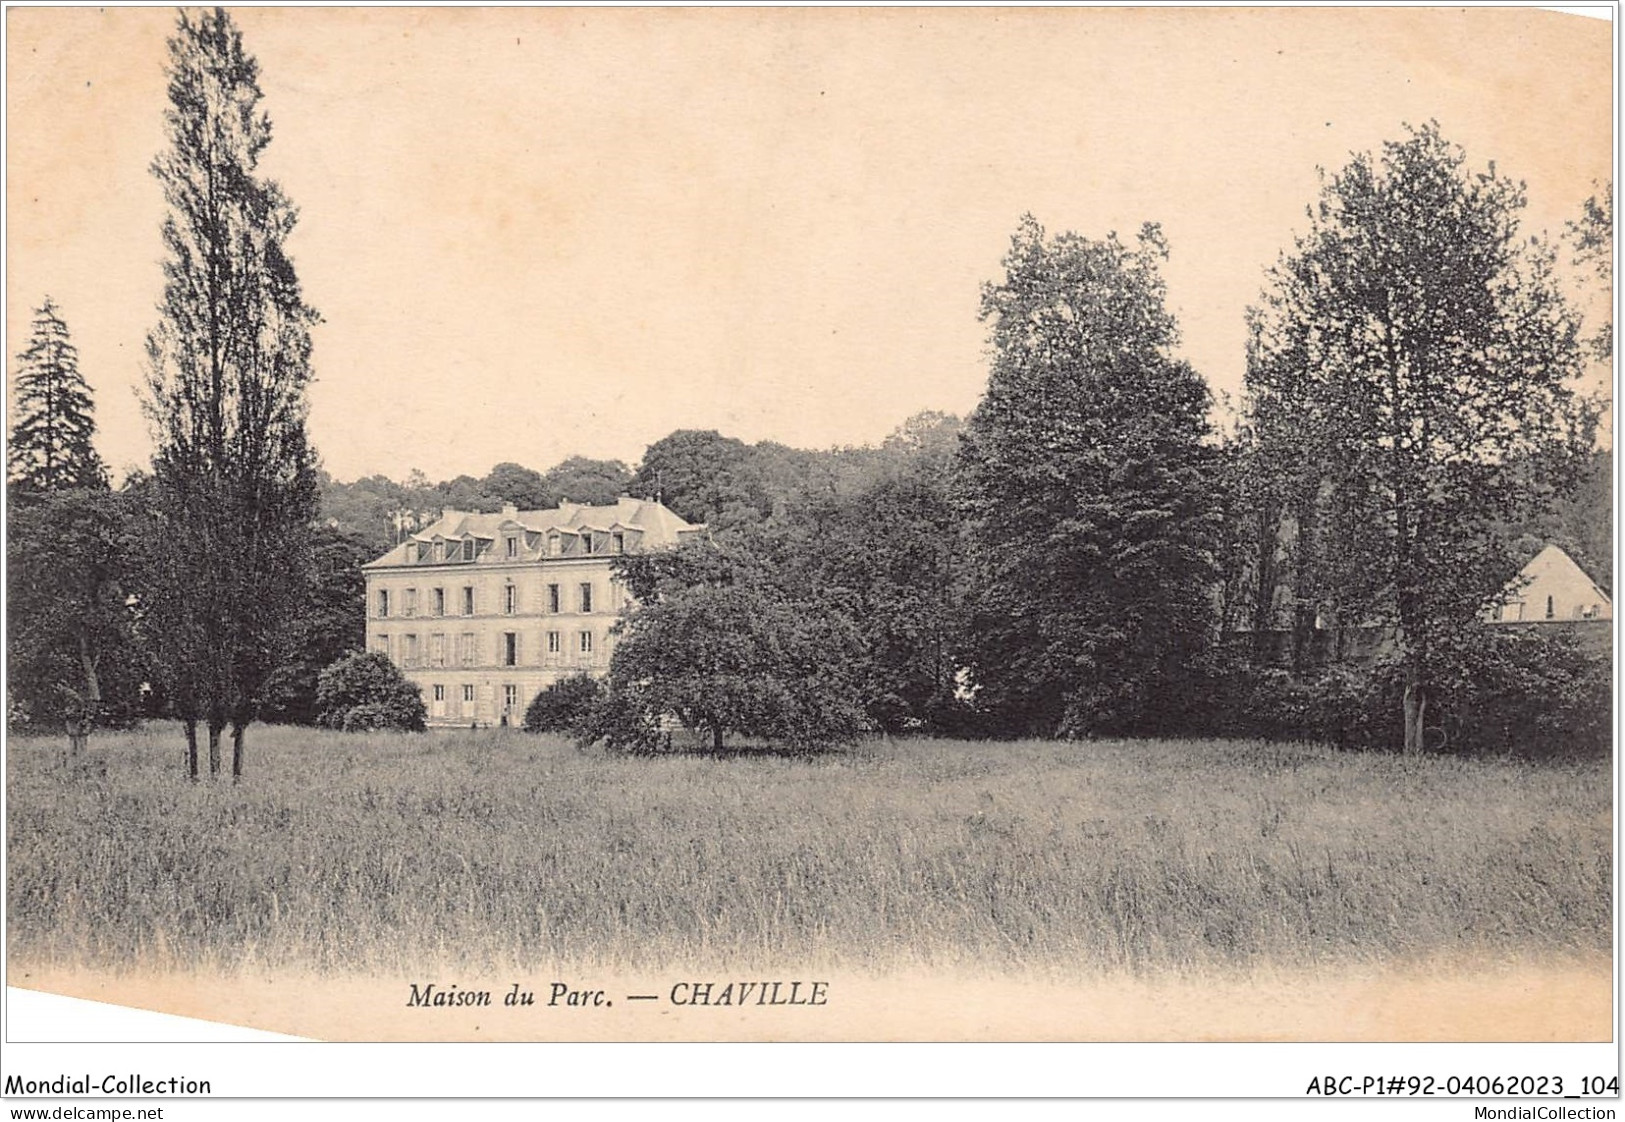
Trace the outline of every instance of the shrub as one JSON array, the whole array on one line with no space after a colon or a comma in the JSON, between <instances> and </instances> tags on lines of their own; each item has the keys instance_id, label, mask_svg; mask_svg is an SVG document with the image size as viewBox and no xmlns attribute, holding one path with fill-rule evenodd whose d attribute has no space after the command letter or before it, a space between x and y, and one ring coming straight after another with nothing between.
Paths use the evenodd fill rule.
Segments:
<instances>
[{"instance_id":1,"label":"shrub","mask_svg":"<svg viewBox=\"0 0 1625 1122\"><path fill-rule=\"evenodd\" d=\"M1446 706L1446 715L1453 730L1452 741L1469 750L1505 752L1534 757L1555 757L1608 752L1612 739L1612 664L1609 655L1592 652L1571 632L1495 628L1466 658Z\"/></svg>"},{"instance_id":2,"label":"shrub","mask_svg":"<svg viewBox=\"0 0 1625 1122\"><path fill-rule=\"evenodd\" d=\"M316 696L318 719L324 725L349 731L387 729L422 731L426 728L426 711L420 692L385 655L372 652L349 654L322 670L318 678Z\"/></svg>"},{"instance_id":3,"label":"shrub","mask_svg":"<svg viewBox=\"0 0 1625 1122\"><path fill-rule=\"evenodd\" d=\"M342 731L350 732L384 731L399 727L394 722L389 706L373 702L368 702L353 707L344 713L342 721Z\"/></svg>"},{"instance_id":4,"label":"shrub","mask_svg":"<svg viewBox=\"0 0 1625 1122\"><path fill-rule=\"evenodd\" d=\"M1428 749L1440 749L1432 736L1441 729L1442 750L1452 753L1508 753L1530 757L1566 757L1606 752L1611 742L1611 661L1606 655L1590 651L1575 635L1560 631L1487 627L1463 635L1447 672L1429 693L1424 723L1429 730ZM1402 668L1389 658L1370 664L1338 664L1322 669L1314 678L1299 680L1278 667L1249 671L1233 667L1212 682L1213 716L1209 731L1271 739L1303 739L1362 749L1397 749L1402 742Z\"/></svg>"},{"instance_id":5,"label":"shrub","mask_svg":"<svg viewBox=\"0 0 1625 1122\"><path fill-rule=\"evenodd\" d=\"M602 695L602 688L596 679L586 675L578 675L557 680L539 692L527 707L523 727L528 732L551 732L575 734L584 730L594 707Z\"/></svg>"}]
</instances>

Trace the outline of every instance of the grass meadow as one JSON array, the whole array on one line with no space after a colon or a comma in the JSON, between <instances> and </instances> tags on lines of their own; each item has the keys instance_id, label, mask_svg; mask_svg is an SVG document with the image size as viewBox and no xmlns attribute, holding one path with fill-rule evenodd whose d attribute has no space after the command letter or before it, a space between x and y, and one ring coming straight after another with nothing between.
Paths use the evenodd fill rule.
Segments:
<instances>
[{"instance_id":1,"label":"grass meadow","mask_svg":"<svg viewBox=\"0 0 1625 1122\"><path fill-rule=\"evenodd\" d=\"M7 917L11 963L121 971L295 969L325 973L401 972L439 964L657 966L812 962L859 970L941 968L1079 975L1379 963L1460 955L1591 955L1611 945L1611 779L1608 760L1558 764L1341 753L1323 747L1234 741L878 742L823 757L621 757L515 731L364 734L254 727L244 782L185 782L179 729L160 725L93 739L89 767L64 765L59 740L9 740Z\"/></svg>"}]
</instances>

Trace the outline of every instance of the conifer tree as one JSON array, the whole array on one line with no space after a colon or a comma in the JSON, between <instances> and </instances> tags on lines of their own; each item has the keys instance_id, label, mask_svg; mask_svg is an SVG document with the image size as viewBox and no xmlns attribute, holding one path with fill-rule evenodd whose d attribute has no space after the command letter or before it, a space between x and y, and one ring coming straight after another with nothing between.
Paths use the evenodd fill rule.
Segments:
<instances>
[{"instance_id":1,"label":"conifer tree","mask_svg":"<svg viewBox=\"0 0 1625 1122\"><path fill-rule=\"evenodd\" d=\"M229 13L218 10L183 13L169 45L168 149L152 164L169 209L163 225L165 285L160 322L148 337L148 412L156 430L155 511L148 554L153 563L152 621L163 642L168 691L186 728L190 774L197 775L197 725L208 728L210 774L220 770L220 733L232 729L234 777L242 775L245 728L255 717L263 685L279 661L306 581L316 494L315 463L305 432L313 309L306 305L285 244L297 217L278 185L257 173L258 160L271 138L270 119L261 111L258 69Z\"/></svg>"},{"instance_id":2,"label":"conifer tree","mask_svg":"<svg viewBox=\"0 0 1625 1122\"><path fill-rule=\"evenodd\" d=\"M8 483L14 499L26 500L51 492L76 489L106 489L106 471L93 445L95 426L90 390L78 367L78 353L55 303L48 296L36 312L28 347L17 357L18 365L14 378L14 420L8 444Z\"/></svg>"},{"instance_id":3,"label":"conifer tree","mask_svg":"<svg viewBox=\"0 0 1625 1122\"><path fill-rule=\"evenodd\" d=\"M78 367L78 355L57 306L48 296L35 314L29 345L19 356L14 382L14 421L7 450L9 489L7 611L9 629L8 722L20 727L66 726L71 753L82 752L110 697L119 716L126 716L132 693L128 614L123 589L126 561L120 542L127 523L125 504L109 490L105 468L93 445L94 427L92 394Z\"/></svg>"}]
</instances>

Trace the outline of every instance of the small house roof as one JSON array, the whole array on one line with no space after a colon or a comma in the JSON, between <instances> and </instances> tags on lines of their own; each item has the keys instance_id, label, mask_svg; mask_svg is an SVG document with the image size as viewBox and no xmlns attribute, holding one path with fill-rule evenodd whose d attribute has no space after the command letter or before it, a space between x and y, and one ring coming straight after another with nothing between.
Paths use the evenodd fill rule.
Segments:
<instances>
[{"instance_id":1,"label":"small house roof","mask_svg":"<svg viewBox=\"0 0 1625 1122\"><path fill-rule=\"evenodd\" d=\"M1611 599L1567 552L1555 544L1548 544L1520 570L1517 576L1507 586L1508 595L1514 598L1519 597L1523 589L1538 581L1557 579L1567 582L1585 582L1599 603L1611 604Z\"/></svg>"}]
</instances>

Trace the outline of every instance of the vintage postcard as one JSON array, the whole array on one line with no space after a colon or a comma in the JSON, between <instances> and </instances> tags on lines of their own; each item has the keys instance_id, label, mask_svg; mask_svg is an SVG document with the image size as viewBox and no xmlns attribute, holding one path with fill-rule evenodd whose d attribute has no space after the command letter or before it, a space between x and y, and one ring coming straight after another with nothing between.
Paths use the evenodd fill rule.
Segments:
<instances>
[{"instance_id":1,"label":"vintage postcard","mask_svg":"<svg viewBox=\"0 0 1625 1122\"><path fill-rule=\"evenodd\" d=\"M222 1058L109 1077L34 1018L40 994L328 1042L1006 1042L1250 1048L1149 1080L1132 1056L1035 1094L1361 1096L1372 1060L1282 1061L1275 1044L1437 1046L1389 1096L1617 1096L1616 1013L1612 718L1613 8L10 8L6 17L7 609L6 873L7 1097L281 1095L289 1078ZM384 1051L345 1075L298 1075L304 1094L465 1094L436 1066L406 1071ZM1557 1065L1474 1063L1479 1044L1588 1046ZM551 1095L509 1062L488 1093ZM999 1093L944 1076L941 1093Z\"/></svg>"}]
</instances>

